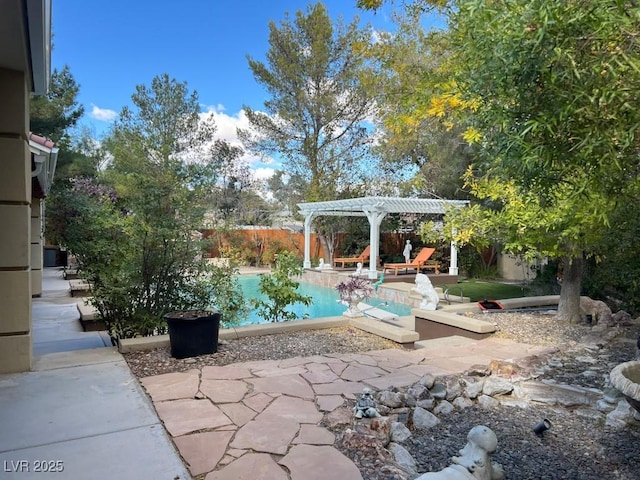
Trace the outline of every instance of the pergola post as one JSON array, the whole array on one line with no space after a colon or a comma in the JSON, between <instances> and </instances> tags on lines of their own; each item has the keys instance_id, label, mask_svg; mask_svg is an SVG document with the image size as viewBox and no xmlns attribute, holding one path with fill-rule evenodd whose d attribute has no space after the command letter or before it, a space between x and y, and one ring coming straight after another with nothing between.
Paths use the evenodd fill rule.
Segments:
<instances>
[{"instance_id":1,"label":"pergola post","mask_svg":"<svg viewBox=\"0 0 640 480\"><path fill-rule=\"evenodd\" d=\"M457 247L456 242L452 239L451 244L450 260L449 275L458 275L457 256ZM453 233L454 238L457 232L454 228Z\"/></svg>"},{"instance_id":2,"label":"pergola post","mask_svg":"<svg viewBox=\"0 0 640 480\"><path fill-rule=\"evenodd\" d=\"M371 279L377 279L378 275L377 270L377 266L379 253L380 235L380 226L383 219L386 215L386 212L380 212L366 209L364 210L370 224L370 256L368 278Z\"/></svg>"},{"instance_id":3,"label":"pergola post","mask_svg":"<svg viewBox=\"0 0 640 480\"><path fill-rule=\"evenodd\" d=\"M314 215L313 213L310 213L305 216L304 231L304 258L303 267L308 269L311 268L310 251L310 237L311 221Z\"/></svg>"}]
</instances>

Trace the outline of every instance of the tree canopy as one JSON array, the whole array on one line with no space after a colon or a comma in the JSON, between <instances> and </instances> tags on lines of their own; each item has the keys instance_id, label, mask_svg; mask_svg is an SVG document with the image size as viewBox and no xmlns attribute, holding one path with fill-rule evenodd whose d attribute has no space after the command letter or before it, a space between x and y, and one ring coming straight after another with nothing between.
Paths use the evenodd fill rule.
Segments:
<instances>
[{"instance_id":1,"label":"tree canopy","mask_svg":"<svg viewBox=\"0 0 640 480\"><path fill-rule=\"evenodd\" d=\"M445 38L451 52L446 64L452 80L440 84L424 102L431 105L430 114L462 127L465 139L477 147L477 155L466 177L466 185L485 207L481 213L469 209L466 229L458 216L457 240L463 242L478 233L486 234L489 224L506 250L517 253L540 254L561 259L564 271L559 315L573 321L579 317L580 282L584 257L599 255L599 239L608 229L610 216L619 203L637 197L640 114L635 99L640 80L640 45L637 40L640 26L640 8L634 3L615 0L605 0L593 3L580 0L458 0L446 2L415 1L416 5L446 7L448 29ZM380 2L364 0L360 4L370 8L378 7Z\"/></svg>"},{"instance_id":2,"label":"tree canopy","mask_svg":"<svg viewBox=\"0 0 640 480\"><path fill-rule=\"evenodd\" d=\"M263 154L275 155L282 159L287 173L305 180L307 184L304 194L306 202L336 198L341 191L348 190L352 180L362 168L361 162L366 156L369 137L366 121L372 111L370 97L360 84L359 79L364 59L355 47L364 43L364 32L358 28L355 22L345 27L340 21L335 28L322 2L309 7L306 14L298 10L293 20L287 15L279 25L272 21L269 26L269 49L266 55L266 63L248 57L249 65L257 82L264 86L270 97L265 103L265 112L244 106L252 131L240 131L248 147Z\"/></svg>"}]
</instances>

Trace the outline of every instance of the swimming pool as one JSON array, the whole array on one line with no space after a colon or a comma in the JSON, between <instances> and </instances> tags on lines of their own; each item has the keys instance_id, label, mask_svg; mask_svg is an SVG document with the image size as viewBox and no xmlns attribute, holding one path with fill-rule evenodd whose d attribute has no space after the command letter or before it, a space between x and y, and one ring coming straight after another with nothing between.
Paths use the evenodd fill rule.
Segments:
<instances>
[{"instance_id":1,"label":"swimming pool","mask_svg":"<svg viewBox=\"0 0 640 480\"><path fill-rule=\"evenodd\" d=\"M312 304L308 306L297 304L287 308L294 313L300 318L318 318L336 316L341 316L347 307L339 302L339 296L336 290L306 283L300 283L298 293L311 296L313 300ZM248 301L251 297L265 301L269 299L259 291L260 276L256 275L242 275L238 277L244 298ZM368 298L363 301L368 304L402 316L411 314L411 306L388 302L375 298ZM257 310L251 309L248 318L241 325L264 323L263 319L257 315Z\"/></svg>"}]
</instances>

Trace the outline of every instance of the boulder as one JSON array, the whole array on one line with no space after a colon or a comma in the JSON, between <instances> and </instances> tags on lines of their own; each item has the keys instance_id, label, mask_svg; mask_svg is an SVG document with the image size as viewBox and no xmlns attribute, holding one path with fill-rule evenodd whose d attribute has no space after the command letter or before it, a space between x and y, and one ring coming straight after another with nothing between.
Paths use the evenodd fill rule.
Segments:
<instances>
[{"instance_id":1,"label":"boulder","mask_svg":"<svg viewBox=\"0 0 640 480\"><path fill-rule=\"evenodd\" d=\"M426 430L435 426L441 422L437 417L427 410L420 407L416 407L413 412L412 418L414 427L419 430Z\"/></svg>"}]
</instances>

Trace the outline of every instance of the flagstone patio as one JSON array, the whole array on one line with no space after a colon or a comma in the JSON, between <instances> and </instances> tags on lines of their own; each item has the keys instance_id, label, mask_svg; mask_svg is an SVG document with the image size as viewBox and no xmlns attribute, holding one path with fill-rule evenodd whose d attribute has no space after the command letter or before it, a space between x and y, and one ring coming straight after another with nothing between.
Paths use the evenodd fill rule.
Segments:
<instances>
[{"instance_id":1,"label":"flagstone patio","mask_svg":"<svg viewBox=\"0 0 640 480\"><path fill-rule=\"evenodd\" d=\"M354 463L334 447L335 438L333 433L319 425L324 415L356 399L366 386L375 390L413 385L426 373L438 375L462 372L477 364L487 364L492 360L515 359L543 352L544 348L501 339L491 338L477 341L466 341L459 345L435 342L428 348L413 350L392 349L355 354L334 354L274 361L270 360L234 364L226 366L210 366L185 372L165 374L143 378L141 382L152 400L158 414L193 476L206 474L206 480L286 480L352 480L363 478Z\"/></svg>"}]
</instances>

